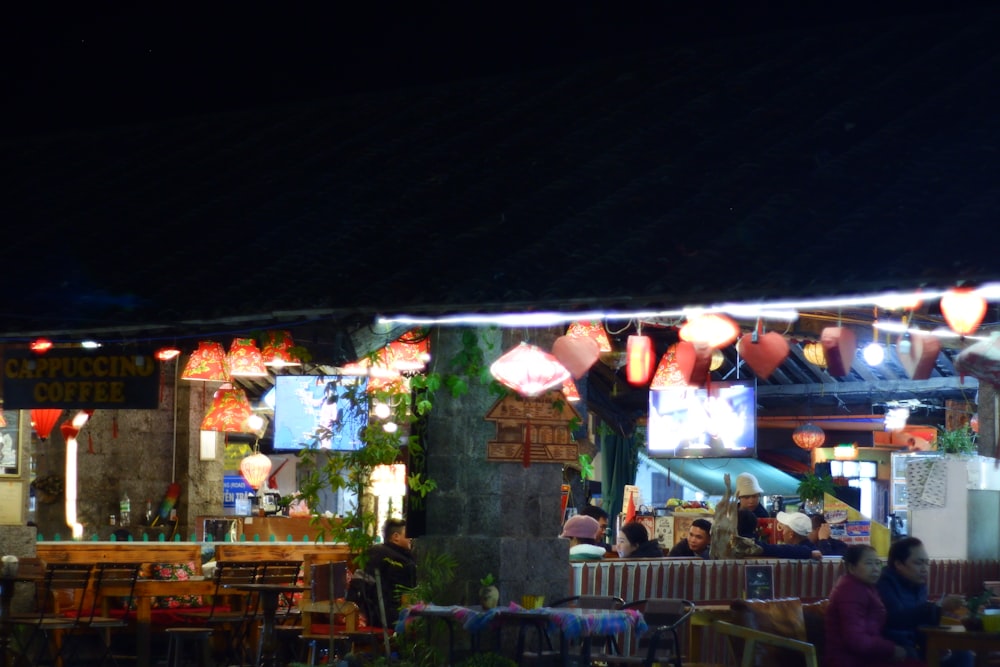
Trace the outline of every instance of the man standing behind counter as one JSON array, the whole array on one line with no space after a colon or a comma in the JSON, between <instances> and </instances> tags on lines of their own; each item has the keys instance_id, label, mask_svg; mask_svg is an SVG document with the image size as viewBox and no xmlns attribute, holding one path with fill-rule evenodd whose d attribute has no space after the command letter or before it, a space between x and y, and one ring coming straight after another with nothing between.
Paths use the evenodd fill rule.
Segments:
<instances>
[{"instance_id":1,"label":"man standing behind counter","mask_svg":"<svg viewBox=\"0 0 1000 667\"><path fill-rule=\"evenodd\" d=\"M668 553L668 557L709 558L712 524L706 519L700 518L693 521L688 532L688 536L673 546Z\"/></svg>"}]
</instances>

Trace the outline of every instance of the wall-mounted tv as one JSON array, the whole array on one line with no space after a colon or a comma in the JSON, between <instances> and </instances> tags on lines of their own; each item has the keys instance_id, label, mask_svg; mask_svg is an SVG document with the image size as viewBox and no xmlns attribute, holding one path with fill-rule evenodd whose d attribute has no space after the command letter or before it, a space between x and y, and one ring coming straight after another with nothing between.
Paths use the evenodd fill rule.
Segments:
<instances>
[{"instance_id":1,"label":"wall-mounted tv","mask_svg":"<svg viewBox=\"0 0 1000 667\"><path fill-rule=\"evenodd\" d=\"M367 378L353 376L281 375L276 377L274 415L274 450L298 450L309 447L334 450L355 450L361 447L360 436L368 421Z\"/></svg>"},{"instance_id":2,"label":"wall-mounted tv","mask_svg":"<svg viewBox=\"0 0 1000 667\"><path fill-rule=\"evenodd\" d=\"M756 410L755 387L752 382L715 382L706 387L677 387L649 390L649 416L647 432L647 449L650 456L664 458L753 457L756 452Z\"/></svg>"}]
</instances>

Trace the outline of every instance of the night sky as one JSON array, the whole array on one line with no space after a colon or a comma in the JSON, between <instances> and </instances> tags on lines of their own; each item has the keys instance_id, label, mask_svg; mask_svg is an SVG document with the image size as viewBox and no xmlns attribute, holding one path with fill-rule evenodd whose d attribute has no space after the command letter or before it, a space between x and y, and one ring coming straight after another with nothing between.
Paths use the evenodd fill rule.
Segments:
<instances>
[{"instance_id":1,"label":"night sky","mask_svg":"<svg viewBox=\"0 0 1000 667\"><path fill-rule=\"evenodd\" d=\"M110 3L59 5L35 3L5 15L2 31L3 66L0 73L4 102L0 134L13 135L125 123L503 73L589 59L686 40L727 37L745 31L781 31L808 24L850 21L877 13L926 11L941 5L924 2L835 3L605 2L582 0L578 2L281 3L201 3L209 8L182 3Z\"/></svg>"}]
</instances>

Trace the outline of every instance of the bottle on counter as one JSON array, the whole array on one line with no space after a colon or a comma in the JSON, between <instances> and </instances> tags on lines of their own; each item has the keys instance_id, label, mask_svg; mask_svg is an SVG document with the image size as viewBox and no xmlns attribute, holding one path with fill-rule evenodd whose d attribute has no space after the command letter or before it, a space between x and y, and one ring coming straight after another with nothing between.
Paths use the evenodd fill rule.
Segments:
<instances>
[{"instance_id":1,"label":"bottle on counter","mask_svg":"<svg viewBox=\"0 0 1000 667\"><path fill-rule=\"evenodd\" d=\"M146 526L151 525L153 514L152 503L151 499L147 499L146 502L145 516L144 516Z\"/></svg>"},{"instance_id":2,"label":"bottle on counter","mask_svg":"<svg viewBox=\"0 0 1000 667\"><path fill-rule=\"evenodd\" d=\"M124 490L120 501L119 512L119 526L126 527L130 526L130 500L126 491Z\"/></svg>"}]
</instances>

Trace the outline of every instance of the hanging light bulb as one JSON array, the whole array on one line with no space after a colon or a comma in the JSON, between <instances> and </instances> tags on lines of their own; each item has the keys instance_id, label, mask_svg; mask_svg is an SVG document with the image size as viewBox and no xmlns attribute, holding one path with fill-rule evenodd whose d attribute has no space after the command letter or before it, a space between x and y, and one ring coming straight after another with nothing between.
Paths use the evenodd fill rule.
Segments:
<instances>
[{"instance_id":1,"label":"hanging light bulb","mask_svg":"<svg viewBox=\"0 0 1000 667\"><path fill-rule=\"evenodd\" d=\"M874 340L863 349L863 357L869 366L876 366L882 364L884 360L885 352L883 346Z\"/></svg>"}]
</instances>

